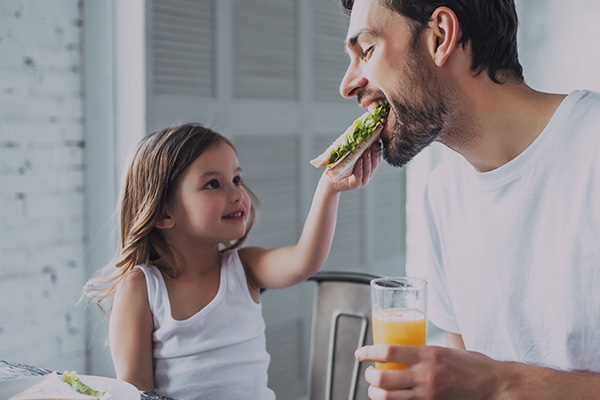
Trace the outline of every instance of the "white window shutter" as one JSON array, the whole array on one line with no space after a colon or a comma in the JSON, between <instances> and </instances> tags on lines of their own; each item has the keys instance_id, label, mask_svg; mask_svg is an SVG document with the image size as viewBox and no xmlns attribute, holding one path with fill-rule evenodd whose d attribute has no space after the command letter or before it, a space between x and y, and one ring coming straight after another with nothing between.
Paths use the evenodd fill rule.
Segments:
<instances>
[{"instance_id":1,"label":"white window shutter","mask_svg":"<svg viewBox=\"0 0 600 400\"><path fill-rule=\"evenodd\" d=\"M369 220L372 224L371 237L370 243L374 261L385 261L386 259L400 256L404 257L405 249L405 225L406 221L405 204L406 193L405 189L406 179L406 168L392 167L383 160L369 185L372 195L369 200L373 203L369 208L371 214ZM401 272L401 266L397 267L396 274Z\"/></svg>"},{"instance_id":2,"label":"white window shutter","mask_svg":"<svg viewBox=\"0 0 600 400\"><path fill-rule=\"evenodd\" d=\"M297 100L298 96L298 17L297 0L234 0L233 23L234 39L233 48L233 98Z\"/></svg>"},{"instance_id":3,"label":"white window shutter","mask_svg":"<svg viewBox=\"0 0 600 400\"><path fill-rule=\"evenodd\" d=\"M148 0L148 87L147 92L148 126L158 129L183 122L198 121L227 136L236 147L245 182L261 201L262 211L245 245L271 248L295 244L299 238L317 182L323 170L308 165L308 160L322 152L359 113L354 102L344 101L338 93L338 88L349 61L343 49L348 20L337 0ZM369 187L341 194L335 241L323 269L388 273L387 264L397 268L404 256L404 171L381 165ZM297 400L305 392L311 305L301 285L280 291L268 290L261 299L267 326L267 347L272 357L269 377L279 400ZM268 120L276 111L288 124L278 117L276 123Z\"/></svg>"},{"instance_id":4,"label":"white window shutter","mask_svg":"<svg viewBox=\"0 0 600 400\"><path fill-rule=\"evenodd\" d=\"M341 80L348 66L349 59L344 50L344 43L349 20L348 16L344 14L339 0L312 0L312 54L314 75L312 82L314 97L316 101L339 102L344 101L338 91Z\"/></svg>"},{"instance_id":5,"label":"white window shutter","mask_svg":"<svg viewBox=\"0 0 600 400\"><path fill-rule=\"evenodd\" d=\"M239 161L243 171L243 180L259 199L261 203L261 212L259 220L252 229L247 244L260 246L269 248L292 245L297 242L301 230L300 215L300 175L297 167L298 163L299 145L296 136L277 136L266 135L253 137L243 136L235 138L235 145L237 149Z\"/></svg>"},{"instance_id":6,"label":"white window shutter","mask_svg":"<svg viewBox=\"0 0 600 400\"><path fill-rule=\"evenodd\" d=\"M149 57L150 61L149 75L153 94L159 94L205 97L215 97L215 5L213 0L198 1L184 0L151 0L150 11Z\"/></svg>"}]
</instances>

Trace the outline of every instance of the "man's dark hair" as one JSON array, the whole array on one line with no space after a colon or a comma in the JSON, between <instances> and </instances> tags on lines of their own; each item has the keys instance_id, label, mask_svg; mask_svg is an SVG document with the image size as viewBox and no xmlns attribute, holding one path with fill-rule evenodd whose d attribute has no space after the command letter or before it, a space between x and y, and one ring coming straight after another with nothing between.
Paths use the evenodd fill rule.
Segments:
<instances>
[{"instance_id":1,"label":"man's dark hair","mask_svg":"<svg viewBox=\"0 0 600 400\"><path fill-rule=\"evenodd\" d=\"M388 8L414 21L413 28L415 36L425 28L432 14L438 7L445 6L453 10L457 16L462 33L457 44L470 46L472 60L471 69L477 74L486 71L491 79L497 83L501 83L502 78L510 77L523 81L523 69L518 59L517 44L517 34L518 20L514 0L379 0ZM355 0L341 0L345 13L350 14Z\"/></svg>"}]
</instances>

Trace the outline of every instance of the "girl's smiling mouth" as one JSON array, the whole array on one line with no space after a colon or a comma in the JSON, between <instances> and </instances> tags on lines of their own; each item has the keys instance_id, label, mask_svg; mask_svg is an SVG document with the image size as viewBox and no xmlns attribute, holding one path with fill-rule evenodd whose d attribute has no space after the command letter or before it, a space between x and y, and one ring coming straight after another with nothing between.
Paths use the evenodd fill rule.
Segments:
<instances>
[{"instance_id":1,"label":"girl's smiling mouth","mask_svg":"<svg viewBox=\"0 0 600 400\"><path fill-rule=\"evenodd\" d=\"M243 210L237 210L235 211L222 217L224 219L240 219L244 218L245 214L245 211Z\"/></svg>"}]
</instances>

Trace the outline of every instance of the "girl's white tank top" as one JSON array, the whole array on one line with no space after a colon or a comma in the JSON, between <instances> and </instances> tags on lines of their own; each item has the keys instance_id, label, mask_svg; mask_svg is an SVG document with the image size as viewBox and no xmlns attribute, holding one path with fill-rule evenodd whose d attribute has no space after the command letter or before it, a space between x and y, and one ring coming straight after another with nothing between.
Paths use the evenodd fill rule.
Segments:
<instances>
[{"instance_id":1,"label":"girl's white tank top","mask_svg":"<svg viewBox=\"0 0 600 400\"><path fill-rule=\"evenodd\" d=\"M154 324L153 341L154 384L156 393L177 399L228 400L251 399L262 400L275 399L275 395L267 386L267 370L270 358L265 346L265 327L260 304L255 303L250 294L244 270L236 249L223 253L220 275L220 288L212 301L196 314L185 320L175 320L172 316L169 297L163 277L155 265L139 266L146 278L149 302Z\"/></svg>"}]
</instances>

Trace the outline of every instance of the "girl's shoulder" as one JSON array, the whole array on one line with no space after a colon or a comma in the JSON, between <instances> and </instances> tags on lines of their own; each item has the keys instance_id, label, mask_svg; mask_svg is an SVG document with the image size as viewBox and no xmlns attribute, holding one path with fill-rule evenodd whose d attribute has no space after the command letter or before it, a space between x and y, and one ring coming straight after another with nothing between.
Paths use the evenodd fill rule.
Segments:
<instances>
[{"instance_id":1,"label":"girl's shoulder","mask_svg":"<svg viewBox=\"0 0 600 400\"><path fill-rule=\"evenodd\" d=\"M249 270L248 262L246 258L246 248L235 248L233 249L229 249L225 251L221 254L222 263L222 267L226 268L230 271L237 271L238 274L241 273L245 274L247 279L251 279L251 276L247 275L251 274L251 270Z\"/></svg>"},{"instance_id":2,"label":"girl's shoulder","mask_svg":"<svg viewBox=\"0 0 600 400\"><path fill-rule=\"evenodd\" d=\"M122 278L117 288L117 292L130 291L138 292L142 290L146 291L146 285L147 287L146 279L146 275L142 268L134 267L125 273Z\"/></svg>"},{"instance_id":3,"label":"girl's shoulder","mask_svg":"<svg viewBox=\"0 0 600 400\"><path fill-rule=\"evenodd\" d=\"M236 254L231 254L228 256L238 260L242 266L246 274L252 274L252 266L256 261L260 253L260 248L254 247L242 247L244 248L234 249Z\"/></svg>"},{"instance_id":4,"label":"girl's shoulder","mask_svg":"<svg viewBox=\"0 0 600 400\"><path fill-rule=\"evenodd\" d=\"M113 302L113 311L116 307L122 310L127 310L127 312L136 313L138 312L147 313L149 305L149 297L145 273L139 268L133 268L124 274L120 282L117 287Z\"/></svg>"},{"instance_id":5,"label":"girl's shoulder","mask_svg":"<svg viewBox=\"0 0 600 400\"><path fill-rule=\"evenodd\" d=\"M225 253L230 253L227 255L240 264L246 281L247 283L250 294L255 302L258 302L258 298L260 291L260 285L259 285L251 265L257 257L257 253L260 252L260 248L254 247L245 247L243 248L229 250Z\"/></svg>"},{"instance_id":6,"label":"girl's shoulder","mask_svg":"<svg viewBox=\"0 0 600 400\"><path fill-rule=\"evenodd\" d=\"M153 294L164 285L163 281L164 279L159 269L153 265L139 265L132 268L124 274L119 283L117 288L117 292L129 292L133 294L146 293L146 298Z\"/></svg>"}]
</instances>

